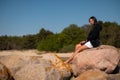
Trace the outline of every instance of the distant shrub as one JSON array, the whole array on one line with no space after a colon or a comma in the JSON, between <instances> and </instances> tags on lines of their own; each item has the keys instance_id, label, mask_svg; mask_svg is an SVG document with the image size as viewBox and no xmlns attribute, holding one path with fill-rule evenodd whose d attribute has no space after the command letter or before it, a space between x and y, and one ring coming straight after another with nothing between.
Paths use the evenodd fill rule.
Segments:
<instances>
[{"instance_id":1,"label":"distant shrub","mask_svg":"<svg viewBox=\"0 0 120 80\"><path fill-rule=\"evenodd\" d=\"M69 52L73 52L74 50L74 45L66 45L68 46L64 46L59 52L64 53Z\"/></svg>"}]
</instances>

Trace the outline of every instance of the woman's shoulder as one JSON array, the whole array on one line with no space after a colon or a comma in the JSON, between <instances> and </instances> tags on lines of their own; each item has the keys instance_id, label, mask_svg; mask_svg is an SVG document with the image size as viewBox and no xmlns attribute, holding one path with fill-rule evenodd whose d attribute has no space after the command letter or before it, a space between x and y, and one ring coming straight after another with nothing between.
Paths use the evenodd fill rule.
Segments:
<instances>
[{"instance_id":1,"label":"woman's shoulder","mask_svg":"<svg viewBox=\"0 0 120 80\"><path fill-rule=\"evenodd\" d=\"M102 30L102 26L101 25L97 23L96 25L95 23L95 28L99 29L101 31Z\"/></svg>"},{"instance_id":2,"label":"woman's shoulder","mask_svg":"<svg viewBox=\"0 0 120 80\"><path fill-rule=\"evenodd\" d=\"M95 24L93 25L95 26L101 26L101 25L97 23Z\"/></svg>"}]
</instances>

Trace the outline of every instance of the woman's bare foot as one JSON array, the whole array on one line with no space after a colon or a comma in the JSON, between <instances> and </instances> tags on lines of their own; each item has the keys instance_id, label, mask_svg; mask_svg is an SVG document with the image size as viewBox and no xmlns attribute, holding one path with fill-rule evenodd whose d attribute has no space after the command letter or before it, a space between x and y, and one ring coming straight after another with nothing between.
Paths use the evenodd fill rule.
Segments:
<instances>
[{"instance_id":1,"label":"woman's bare foot","mask_svg":"<svg viewBox=\"0 0 120 80\"><path fill-rule=\"evenodd\" d=\"M67 59L64 63L67 64L69 63Z\"/></svg>"}]
</instances>

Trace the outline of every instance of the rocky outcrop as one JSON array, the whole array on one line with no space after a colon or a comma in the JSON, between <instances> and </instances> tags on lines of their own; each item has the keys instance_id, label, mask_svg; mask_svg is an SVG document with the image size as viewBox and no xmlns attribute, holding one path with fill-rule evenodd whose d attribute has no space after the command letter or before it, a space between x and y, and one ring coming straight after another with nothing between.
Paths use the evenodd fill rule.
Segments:
<instances>
[{"instance_id":1,"label":"rocky outcrop","mask_svg":"<svg viewBox=\"0 0 120 80\"><path fill-rule=\"evenodd\" d=\"M107 80L108 74L106 74L106 73L99 70L89 70L84 72L76 78L73 80Z\"/></svg>"},{"instance_id":2,"label":"rocky outcrop","mask_svg":"<svg viewBox=\"0 0 120 80\"><path fill-rule=\"evenodd\" d=\"M0 63L0 80L14 80L14 79L9 70L4 64Z\"/></svg>"},{"instance_id":3,"label":"rocky outcrop","mask_svg":"<svg viewBox=\"0 0 120 80\"><path fill-rule=\"evenodd\" d=\"M58 70L54 68L52 64L48 61L40 59L42 60L40 61L34 61L27 64L23 65L25 67L23 67L18 71L15 73L15 79L18 80L61 80L62 78L62 77Z\"/></svg>"},{"instance_id":4,"label":"rocky outcrop","mask_svg":"<svg viewBox=\"0 0 120 80\"><path fill-rule=\"evenodd\" d=\"M0 64L0 79L7 75L9 79L8 80L13 76L15 80L91 80L119 80L120 78L120 73L118 74L106 74L113 72L113 71L117 65L119 66L116 70L118 69L119 71L120 64L120 63L118 64L120 58L119 52L118 51L115 47L102 45L102 46L96 48L90 49L85 50L81 52L77 55L75 57L73 60L72 62L71 60L70 66L64 63L57 55L49 53L48 54L36 55L25 55L21 51L22 55L14 55L16 54L8 55L0 55L0 62L4 64ZM71 71L73 72L74 76L79 76L76 78L72 77L74 78L69 79L71 75ZM1 78L1 74L5 76L2 77Z\"/></svg>"},{"instance_id":5,"label":"rocky outcrop","mask_svg":"<svg viewBox=\"0 0 120 80\"><path fill-rule=\"evenodd\" d=\"M71 80L120 80L120 73L118 74L108 74L103 71L102 71L95 69L91 69L93 70L89 70L82 73L77 77Z\"/></svg>"},{"instance_id":6,"label":"rocky outcrop","mask_svg":"<svg viewBox=\"0 0 120 80\"><path fill-rule=\"evenodd\" d=\"M118 51L115 47L102 45L102 46L96 48L85 50L76 55L73 60L72 60L70 65L71 65L72 70L74 74L75 75L77 76L78 75L85 71L93 69L98 69L107 73L112 73L113 71L116 67L117 66L120 59L120 56Z\"/></svg>"},{"instance_id":7,"label":"rocky outcrop","mask_svg":"<svg viewBox=\"0 0 120 80\"><path fill-rule=\"evenodd\" d=\"M40 56L42 56L42 60L43 59L50 61L53 65L61 74L61 76L62 74L64 78L70 77L71 73L70 70L71 72L71 67L67 64L64 63L57 55L49 53L50 54L44 54Z\"/></svg>"},{"instance_id":8,"label":"rocky outcrop","mask_svg":"<svg viewBox=\"0 0 120 80\"><path fill-rule=\"evenodd\" d=\"M107 78L107 80L120 80L120 73L116 73L118 74L109 74Z\"/></svg>"},{"instance_id":9,"label":"rocky outcrop","mask_svg":"<svg viewBox=\"0 0 120 80\"><path fill-rule=\"evenodd\" d=\"M17 55L12 55L4 56L0 56L0 62L4 63L9 69L10 70L12 75L14 76L15 80L63 80L67 78L69 75L70 77L70 70L68 66L62 62L63 61L59 59L56 55L52 54L51 53L52 59L50 60L46 59L44 59L40 56L27 56L21 55L23 56ZM52 58L53 59L55 59L53 62ZM55 64L60 64L60 66L58 65ZM57 61L59 62L54 62ZM65 72L64 74L62 73ZM50 54L49 55L50 57Z\"/></svg>"}]
</instances>

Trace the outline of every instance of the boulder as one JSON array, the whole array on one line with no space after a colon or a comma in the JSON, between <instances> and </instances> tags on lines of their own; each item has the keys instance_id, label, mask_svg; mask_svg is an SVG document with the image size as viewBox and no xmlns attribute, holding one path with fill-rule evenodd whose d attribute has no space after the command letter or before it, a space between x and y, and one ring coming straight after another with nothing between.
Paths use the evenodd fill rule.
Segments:
<instances>
[{"instance_id":1,"label":"boulder","mask_svg":"<svg viewBox=\"0 0 120 80\"><path fill-rule=\"evenodd\" d=\"M91 69L93 70L89 70L82 73L77 77L72 80L120 80L120 74L108 74L102 71L95 69Z\"/></svg>"},{"instance_id":2,"label":"boulder","mask_svg":"<svg viewBox=\"0 0 120 80\"><path fill-rule=\"evenodd\" d=\"M42 55L42 59L49 60L53 65L61 74L62 75L64 76L62 77L69 77L71 74L71 67L67 64L64 63L60 58L61 57L59 57L55 54L51 53L53 54L50 53L48 54L44 54Z\"/></svg>"},{"instance_id":3,"label":"boulder","mask_svg":"<svg viewBox=\"0 0 120 80\"><path fill-rule=\"evenodd\" d=\"M76 76L80 74L85 71L93 69L98 69L107 73L112 73L113 71L116 67L117 66L120 59L120 55L118 51L118 49L114 48L116 47L106 45L102 45L96 48L90 49L88 49L83 51L77 54L71 62L70 65L72 69L74 75Z\"/></svg>"},{"instance_id":4,"label":"boulder","mask_svg":"<svg viewBox=\"0 0 120 80\"><path fill-rule=\"evenodd\" d=\"M107 80L108 74L105 73L105 72L98 70L89 70L84 72L76 78L73 80Z\"/></svg>"},{"instance_id":5,"label":"boulder","mask_svg":"<svg viewBox=\"0 0 120 80\"><path fill-rule=\"evenodd\" d=\"M17 55L12 55L0 56L0 62L4 63L4 65L6 65L9 69L11 73L15 79L16 80L63 80L70 76L70 71L69 66L68 66L61 61L56 55L52 54L51 53L51 58L54 58L52 59L49 58L49 59L46 58L45 60L45 54L43 58L41 57L43 56L33 56ZM49 56L50 58L50 54L48 54ZM65 71L62 70L67 70ZM47 57L47 54L46 55ZM63 73L64 72L66 73Z\"/></svg>"},{"instance_id":6,"label":"boulder","mask_svg":"<svg viewBox=\"0 0 120 80\"><path fill-rule=\"evenodd\" d=\"M109 74L107 79L110 80L120 80L120 73L116 74Z\"/></svg>"},{"instance_id":7,"label":"boulder","mask_svg":"<svg viewBox=\"0 0 120 80\"><path fill-rule=\"evenodd\" d=\"M16 80L61 80L62 78L62 77L57 69L54 68L52 64L48 61L40 59L42 61L34 61L24 65L24 67L23 67L18 71L16 72L15 77Z\"/></svg>"},{"instance_id":8,"label":"boulder","mask_svg":"<svg viewBox=\"0 0 120 80\"><path fill-rule=\"evenodd\" d=\"M10 72L8 68L0 62L0 80L14 80L14 79Z\"/></svg>"}]
</instances>

